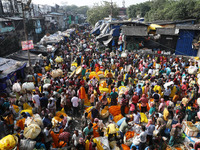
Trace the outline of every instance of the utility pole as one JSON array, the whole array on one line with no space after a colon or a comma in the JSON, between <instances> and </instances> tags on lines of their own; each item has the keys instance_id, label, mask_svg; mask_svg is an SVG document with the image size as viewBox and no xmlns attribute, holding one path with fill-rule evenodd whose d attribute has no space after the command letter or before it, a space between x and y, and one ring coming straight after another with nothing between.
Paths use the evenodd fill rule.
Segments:
<instances>
[{"instance_id":1,"label":"utility pole","mask_svg":"<svg viewBox=\"0 0 200 150\"><path fill-rule=\"evenodd\" d=\"M27 43L28 41L28 37L26 27L25 15L26 7L24 7L24 3L21 2L23 15L23 23L24 27L25 39ZM29 63L29 67L33 66L31 65L30 56L30 52L28 48L28 55ZM28 5L28 7L29 7L29 6Z\"/></svg>"}]
</instances>

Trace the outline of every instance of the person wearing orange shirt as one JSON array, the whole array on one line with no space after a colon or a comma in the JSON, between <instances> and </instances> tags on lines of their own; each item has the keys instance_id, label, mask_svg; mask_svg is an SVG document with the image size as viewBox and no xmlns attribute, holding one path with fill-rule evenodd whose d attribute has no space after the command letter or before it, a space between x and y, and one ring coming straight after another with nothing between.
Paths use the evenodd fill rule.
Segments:
<instances>
[{"instance_id":1,"label":"person wearing orange shirt","mask_svg":"<svg viewBox=\"0 0 200 150\"><path fill-rule=\"evenodd\" d=\"M175 106L176 104L179 99L178 91L177 93L176 91L175 96L174 94L172 101L174 102Z\"/></svg>"},{"instance_id":2,"label":"person wearing orange shirt","mask_svg":"<svg viewBox=\"0 0 200 150\"><path fill-rule=\"evenodd\" d=\"M100 136L98 130L99 126L98 125L99 119L97 118L94 119L93 128L93 134L94 138L97 137L99 137Z\"/></svg>"}]
</instances>

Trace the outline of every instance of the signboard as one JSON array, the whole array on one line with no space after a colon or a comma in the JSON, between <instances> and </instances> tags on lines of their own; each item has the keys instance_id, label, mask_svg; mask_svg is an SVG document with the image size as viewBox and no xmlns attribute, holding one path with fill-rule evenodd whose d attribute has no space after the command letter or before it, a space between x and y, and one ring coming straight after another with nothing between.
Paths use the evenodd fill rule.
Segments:
<instances>
[{"instance_id":1,"label":"signboard","mask_svg":"<svg viewBox=\"0 0 200 150\"><path fill-rule=\"evenodd\" d=\"M23 41L21 42L22 48L22 50L27 50L34 49L33 41L31 40L27 41Z\"/></svg>"}]
</instances>

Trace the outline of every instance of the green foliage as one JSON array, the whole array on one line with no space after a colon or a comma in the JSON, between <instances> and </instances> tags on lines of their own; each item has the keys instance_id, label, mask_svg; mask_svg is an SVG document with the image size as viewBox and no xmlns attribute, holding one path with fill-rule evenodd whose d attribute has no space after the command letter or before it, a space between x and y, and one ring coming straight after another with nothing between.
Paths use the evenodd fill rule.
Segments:
<instances>
[{"instance_id":1,"label":"green foliage","mask_svg":"<svg viewBox=\"0 0 200 150\"><path fill-rule=\"evenodd\" d=\"M104 19L105 17L109 17L109 16L111 13L111 6L110 2L104 1L100 4L101 5L96 4L90 9L87 11L87 20L90 24L94 25L97 21ZM112 17L117 17L119 10L115 2L112 6Z\"/></svg>"},{"instance_id":2,"label":"green foliage","mask_svg":"<svg viewBox=\"0 0 200 150\"><path fill-rule=\"evenodd\" d=\"M63 6L63 9L67 12L71 12L75 14L75 13L79 14L83 14L86 15L87 11L89 8L88 6L81 6L79 7L75 5L71 5L67 6Z\"/></svg>"},{"instance_id":3,"label":"green foliage","mask_svg":"<svg viewBox=\"0 0 200 150\"><path fill-rule=\"evenodd\" d=\"M141 3L136 5L131 5L127 10L128 16L131 18L136 18L138 14L141 17L145 17L145 21L165 20L174 20L193 19L200 19L200 0L151 0L153 1Z\"/></svg>"},{"instance_id":4,"label":"green foliage","mask_svg":"<svg viewBox=\"0 0 200 150\"><path fill-rule=\"evenodd\" d=\"M131 5L129 8L128 6L127 13L129 17L130 18L136 18L139 14L140 17L144 17L147 12L150 11L151 7L150 6L151 3L149 2L146 2L138 4L134 5Z\"/></svg>"}]
</instances>

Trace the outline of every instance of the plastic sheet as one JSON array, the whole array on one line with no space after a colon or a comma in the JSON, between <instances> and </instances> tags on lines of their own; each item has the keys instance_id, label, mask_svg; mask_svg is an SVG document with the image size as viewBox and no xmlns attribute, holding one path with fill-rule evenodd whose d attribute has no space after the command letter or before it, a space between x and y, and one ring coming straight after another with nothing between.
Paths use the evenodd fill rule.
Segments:
<instances>
[{"instance_id":1,"label":"plastic sheet","mask_svg":"<svg viewBox=\"0 0 200 150\"><path fill-rule=\"evenodd\" d=\"M24 90L31 91L35 89L34 83L32 82L26 82L22 84L22 89Z\"/></svg>"},{"instance_id":2,"label":"plastic sheet","mask_svg":"<svg viewBox=\"0 0 200 150\"><path fill-rule=\"evenodd\" d=\"M12 135L8 135L6 136L0 140L0 150L12 150L12 149L16 147L14 146L16 146L18 142L18 138L16 136Z\"/></svg>"},{"instance_id":3,"label":"plastic sheet","mask_svg":"<svg viewBox=\"0 0 200 150\"><path fill-rule=\"evenodd\" d=\"M26 137L28 139L34 139L40 134L41 130L41 128L36 124L31 124L27 127L25 127L23 135L25 136L23 137Z\"/></svg>"},{"instance_id":4,"label":"plastic sheet","mask_svg":"<svg viewBox=\"0 0 200 150\"><path fill-rule=\"evenodd\" d=\"M19 83L14 83L12 87L13 92L20 92L21 91L21 87Z\"/></svg>"}]
</instances>

